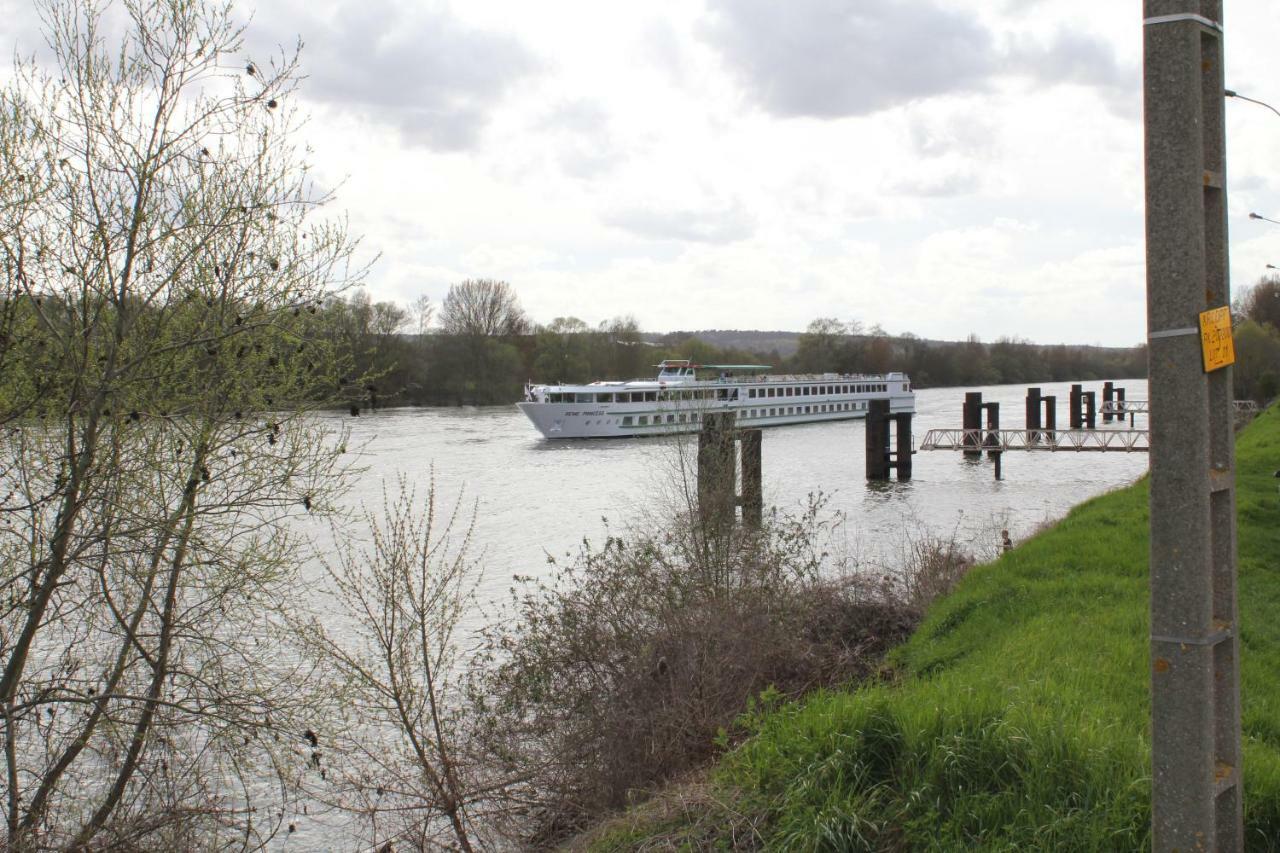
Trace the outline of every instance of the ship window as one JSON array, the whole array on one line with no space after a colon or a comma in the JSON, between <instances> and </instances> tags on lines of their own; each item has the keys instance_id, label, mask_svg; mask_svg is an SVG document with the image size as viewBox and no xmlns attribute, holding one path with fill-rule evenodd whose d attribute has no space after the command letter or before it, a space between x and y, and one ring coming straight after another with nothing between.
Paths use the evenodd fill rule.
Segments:
<instances>
[{"instance_id":1,"label":"ship window","mask_svg":"<svg viewBox=\"0 0 1280 853\"><path fill-rule=\"evenodd\" d=\"M644 392L644 400L650 402L655 402L657 399L657 392L653 391Z\"/></svg>"},{"instance_id":2,"label":"ship window","mask_svg":"<svg viewBox=\"0 0 1280 853\"><path fill-rule=\"evenodd\" d=\"M767 397L775 397L776 388L767 388Z\"/></svg>"},{"instance_id":3,"label":"ship window","mask_svg":"<svg viewBox=\"0 0 1280 853\"><path fill-rule=\"evenodd\" d=\"M625 427L629 427L633 425L633 416L625 416L622 420L622 425Z\"/></svg>"},{"instance_id":4,"label":"ship window","mask_svg":"<svg viewBox=\"0 0 1280 853\"><path fill-rule=\"evenodd\" d=\"M666 417L666 422L669 423L674 423L675 421L675 416L669 413Z\"/></svg>"},{"instance_id":5,"label":"ship window","mask_svg":"<svg viewBox=\"0 0 1280 853\"><path fill-rule=\"evenodd\" d=\"M642 426L648 425L649 419L647 415L640 415L639 418L639 425Z\"/></svg>"},{"instance_id":6,"label":"ship window","mask_svg":"<svg viewBox=\"0 0 1280 853\"><path fill-rule=\"evenodd\" d=\"M754 398L755 396L755 390L755 388L748 389L748 398Z\"/></svg>"},{"instance_id":7,"label":"ship window","mask_svg":"<svg viewBox=\"0 0 1280 853\"><path fill-rule=\"evenodd\" d=\"M611 393L606 393L604 394L596 394L596 402L601 403L612 403L615 396Z\"/></svg>"}]
</instances>

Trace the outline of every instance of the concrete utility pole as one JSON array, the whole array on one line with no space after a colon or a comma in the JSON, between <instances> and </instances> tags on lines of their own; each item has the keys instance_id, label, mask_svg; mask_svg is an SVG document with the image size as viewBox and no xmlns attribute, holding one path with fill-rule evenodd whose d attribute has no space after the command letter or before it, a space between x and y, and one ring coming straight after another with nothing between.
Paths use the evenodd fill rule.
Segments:
<instances>
[{"instance_id":1,"label":"concrete utility pole","mask_svg":"<svg viewBox=\"0 0 1280 853\"><path fill-rule=\"evenodd\" d=\"M1222 0L1144 0L1144 67L1147 282L1151 451L1150 529L1153 834L1155 850L1240 850L1243 846L1231 368L1205 371L1199 325L1201 312L1229 304L1226 222Z\"/></svg>"}]
</instances>

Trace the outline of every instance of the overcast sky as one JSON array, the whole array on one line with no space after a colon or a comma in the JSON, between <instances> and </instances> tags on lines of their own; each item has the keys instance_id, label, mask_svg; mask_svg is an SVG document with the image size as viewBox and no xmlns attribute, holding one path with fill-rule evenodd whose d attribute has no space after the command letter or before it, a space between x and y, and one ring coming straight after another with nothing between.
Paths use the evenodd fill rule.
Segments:
<instances>
[{"instance_id":1,"label":"overcast sky","mask_svg":"<svg viewBox=\"0 0 1280 853\"><path fill-rule=\"evenodd\" d=\"M1037 341L1130 345L1145 338L1141 134L1141 2L1134 0L1081 3L1044 0L571 0L431 2L424 0L260 0L240 5L258 49L302 38L307 135L321 182L341 186L338 202L379 260L368 284L374 299L443 298L450 284L472 276L507 279L537 322L572 315L592 323L629 313L650 331L704 328L803 329L814 317L833 316L934 338L1019 336ZM1280 117L1250 103L1227 101L1232 285L1249 285L1280 260L1280 226L1248 219L1251 210L1280 220ZM1226 2L1227 86L1280 106L1280 9L1273 0ZM21 39L26 0L0 0Z\"/></svg>"}]
</instances>

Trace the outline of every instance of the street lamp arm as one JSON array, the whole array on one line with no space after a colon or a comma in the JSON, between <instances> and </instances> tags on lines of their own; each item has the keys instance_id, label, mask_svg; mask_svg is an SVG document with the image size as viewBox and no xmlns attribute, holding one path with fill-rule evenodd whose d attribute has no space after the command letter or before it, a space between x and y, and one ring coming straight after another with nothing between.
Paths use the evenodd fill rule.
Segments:
<instances>
[{"instance_id":1,"label":"street lamp arm","mask_svg":"<svg viewBox=\"0 0 1280 853\"><path fill-rule=\"evenodd\" d=\"M1235 91L1230 89L1224 89L1224 96L1250 102L1267 108L1278 116L1280 116L1280 110L1265 102L1242 95Z\"/></svg>"}]
</instances>

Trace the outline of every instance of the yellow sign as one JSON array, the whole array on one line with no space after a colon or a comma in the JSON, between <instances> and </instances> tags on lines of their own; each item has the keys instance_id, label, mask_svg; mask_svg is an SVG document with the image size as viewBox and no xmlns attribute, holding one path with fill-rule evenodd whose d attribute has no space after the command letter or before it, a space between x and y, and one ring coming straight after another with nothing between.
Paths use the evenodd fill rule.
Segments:
<instances>
[{"instance_id":1,"label":"yellow sign","mask_svg":"<svg viewBox=\"0 0 1280 853\"><path fill-rule=\"evenodd\" d=\"M1205 373L1211 372L1234 363L1235 359L1231 327L1231 320L1229 308L1225 306L1203 312L1199 316L1204 368Z\"/></svg>"}]
</instances>

